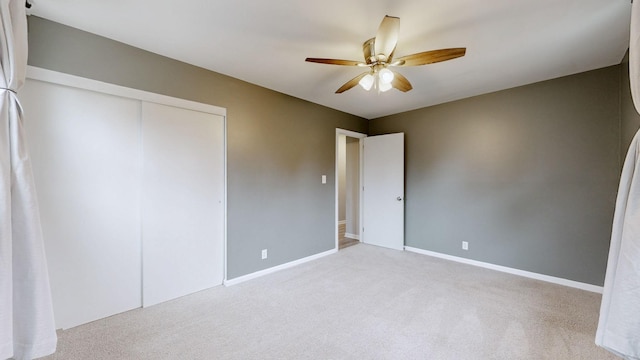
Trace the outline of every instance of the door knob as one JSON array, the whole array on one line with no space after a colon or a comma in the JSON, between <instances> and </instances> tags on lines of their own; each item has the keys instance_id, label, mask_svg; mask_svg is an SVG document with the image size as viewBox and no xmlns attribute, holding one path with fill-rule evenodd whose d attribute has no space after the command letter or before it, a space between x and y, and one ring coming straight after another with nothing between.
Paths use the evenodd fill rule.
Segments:
<instances>
[{"instance_id":1,"label":"door knob","mask_svg":"<svg viewBox=\"0 0 640 360\"><path fill-rule=\"evenodd\" d=\"M397 201L402 201L402 197L398 196L397 199Z\"/></svg>"}]
</instances>

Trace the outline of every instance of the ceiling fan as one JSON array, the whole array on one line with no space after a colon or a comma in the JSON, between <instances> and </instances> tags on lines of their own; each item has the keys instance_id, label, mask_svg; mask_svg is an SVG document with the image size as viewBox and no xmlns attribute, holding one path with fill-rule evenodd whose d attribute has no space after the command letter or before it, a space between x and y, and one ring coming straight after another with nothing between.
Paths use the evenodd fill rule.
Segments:
<instances>
[{"instance_id":1,"label":"ceiling fan","mask_svg":"<svg viewBox=\"0 0 640 360\"><path fill-rule=\"evenodd\" d=\"M394 53L397 45L400 22L399 18L386 15L382 21L375 37L364 42L363 49L365 62L350 60L329 59L321 58L306 58L305 61L310 62L336 65L369 67L368 71L361 74L352 79L339 88L335 93L341 93L354 87L358 84L367 91L375 87L380 93L395 88L403 92L411 91L412 86L408 79L399 73L388 68L390 67L407 66L416 66L445 61L464 56L467 48L454 48L426 51L394 59Z\"/></svg>"}]
</instances>

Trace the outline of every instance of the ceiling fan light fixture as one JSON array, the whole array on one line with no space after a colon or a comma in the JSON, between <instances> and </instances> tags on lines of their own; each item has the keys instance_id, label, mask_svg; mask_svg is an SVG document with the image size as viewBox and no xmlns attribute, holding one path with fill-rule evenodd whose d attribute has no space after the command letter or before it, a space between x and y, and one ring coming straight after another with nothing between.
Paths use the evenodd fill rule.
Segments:
<instances>
[{"instance_id":1,"label":"ceiling fan light fixture","mask_svg":"<svg viewBox=\"0 0 640 360\"><path fill-rule=\"evenodd\" d=\"M369 74L368 74L362 78L359 82L359 84L361 87L367 91L368 91L372 88L375 79L373 75Z\"/></svg>"},{"instance_id":2,"label":"ceiling fan light fixture","mask_svg":"<svg viewBox=\"0 0 640 360\"><path fill-rule=\"evenodd\" d=\"M392 87L391 83L386 83L381 80L383 79L380 79L378 83L378 90L381 92L385 92L391 89Z\"/></svg>"},{"instance_id":3,"label":"ceiling fan light fixture","mask_svg":"<svg viewBox=\"0 0 640 360\"><path fill-rule=\"evenodd\" d=\"M390 70L386 68L380 70L379 74L380 82L386 84L391 84L394 78L394 73Z\"/></svg>"}]
</instances>

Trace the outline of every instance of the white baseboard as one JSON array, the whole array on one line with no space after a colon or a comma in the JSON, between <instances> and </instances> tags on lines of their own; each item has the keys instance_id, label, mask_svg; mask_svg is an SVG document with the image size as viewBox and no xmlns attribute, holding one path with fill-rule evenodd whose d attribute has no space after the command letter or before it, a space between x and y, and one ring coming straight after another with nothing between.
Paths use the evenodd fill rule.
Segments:
<instances>
[{"instance_id":1,"label":"white baseboard","mask_svg":"<svg viewBox=\"0 0 640 360\"><path fill-rule=\"evenodd\" d=\"M358 235L353 234L349 233L345 233L344 236L344 237L357 240L360 240L360 236Z\"/></svg>"},{"instance_id":2,"label":"white baseboard","mask_svg":"<svg viewBox=\"0 0 640 360\"><path fill-rule=\"evenodd\" d=\"M296 260L269 268L245 275L228 280L224 280L223 284L226 286L231 286L266 275L285 269L289 268L330 255L336 253L338 249L333 249L320 253Z\"/></svg>"},{"instance_id":3,"label":"white baseboard","mask_svg":"<svg viewBox=\"0 0 640 360\"><path fill-rule=\"evenodd\" d=\"M347 220L346 222L346 220L342 220L338 221L338 224L341 225L346 225Z\"/></svg>"},{"instance_id":4,"label":"white baseboard","mask_svg":"<svg viewBox=\"0 0 640 360\"><path fill-rule=\"evenodd\" d=\"M405 246L405 250L416 253L453 261L507 273L552 283L579 289L602 294L603 290L603 287L571 280L546 275L522 270L507 267L479 261L440 253L430 251L417 248L409 247Z\"/></svg>"}]
</instances>

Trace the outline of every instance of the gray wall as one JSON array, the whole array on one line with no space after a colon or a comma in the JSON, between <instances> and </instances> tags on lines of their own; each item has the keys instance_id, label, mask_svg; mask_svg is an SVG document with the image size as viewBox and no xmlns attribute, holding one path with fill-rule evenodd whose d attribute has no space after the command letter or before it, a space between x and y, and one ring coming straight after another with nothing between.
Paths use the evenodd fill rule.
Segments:
<instances>
[{"instance_id":1,"label":"gray wall","mask_svg":"<svg viewBox=\"0 0 640 360\"><path fill-rule=\"evenodd\" d=\"M359 139L350 137L346 137L346 222L346 233L359 236L360 232L359 233L360 189L360 150Z\"/></svg>"},{"instance_id":2,"label":"gray wall","mask_svg":"<svg viewBox=\"0 0 640 360\"><path fill-rule=\"evenodd\" d=\"M372 120L369 135L404 132L406 143L406 203L405 242L408 246L597 285L603 285L612 219L619 174L620 114L620 65L606 68ZM461 241L469 241L469 251L461 251Z\"/></svg>"},{"instance_id":3,"label":"gray wall","mask_svg":"<svg viewBox=\"0 0 640 360\"><path fill-rule=\"evenodd\" d=\"M347 156L346 139L347 139L345 135L338 135L338 142L337 146L338 156L338 218L339 221L346 221L346 209L347 205L346 203L347 195L346 197Z\"/></svg>"},{"instance_id":4,"label":"gray wall","mask_svg":"<svg viewBox=\"0 0 640 360\"><path fill-rule=\"evenodd\" d=\"M366 133L368 124L366 120L266 89L226 76L151 53L114 41L32 16L29 20L29 64L35 66L124 86L219 106L227 108L228 193L228 279L233 278L311 255L334 248L335 185L335 129L339 128ZM259 259L263 248L269 249L269 259ZM322 174L327 174L327 185L320 184Z\"/></svg>"},{"instance_id":5,"label":"gray wall","mask_svg":"<svg viewBox=\"0 0 640 360\"><path fill-rule=\"evenodd\" d=\"M620 98L621 110L621 139L620 152L621 164L623 164L626 153L635 134L640 127L640 116L634 106L631 94L630 85L628 52L620 66L621 86Z\"/></svg>"}]
</instances>

